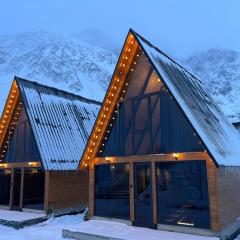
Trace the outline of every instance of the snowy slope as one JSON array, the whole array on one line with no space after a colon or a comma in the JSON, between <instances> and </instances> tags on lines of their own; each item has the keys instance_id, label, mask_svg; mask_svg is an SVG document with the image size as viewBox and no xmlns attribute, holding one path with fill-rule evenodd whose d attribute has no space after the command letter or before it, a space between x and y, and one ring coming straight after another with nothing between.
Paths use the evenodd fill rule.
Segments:
<instances>
[{"instance_id":1,"label":"snowy slope","mask_svg":"<svg viewBox=\"0 0 240 240\"><path fill-rule=\"evenodd\" d=\"M104 96L109 81L117 60L116 54L108 50L82 42L76 38L66 37L45 32L35 32L31 33L25 33L14 35L4 36L0 36L0 112L7 96L14 74L23 78L32 79L44 84L57 87L65 90L79 94L86 97L101 101Z\"/></svg>"},{"instance_id":2,"label":"snowy slope","mask_svg":"<svg viewBox=\"0 0 240 240\"><path fill-rule=\"evenodd\" d=\"M226 114L230 121L240 121L240 57L240 53L232 50L215 48L203 53L192 56L184 61L185 65L189 66L193 73L197 75L220 106L224 113Z\"/></svg>"},{"instance_id":3,"label":"snowy slope","mask_svg":"<svg viewBox=\"0 0 240 240\"><path fill-rule=\"evenodd\" d=\"M101 101L104 96L106 90L114 68L117 61L117 54L114 52L116 48L115 44L110 39L99 32L92 30L87 30L73 35L70 37L64 37L59 35L41 31L4 36L0 36L0 113L5 101L14 75L18 75L21 77L36 80L41 83L53 86ZM240 53L232 50L220 49L213 49L180 61L190 68L192 72L198 76L225 113L231 121L235 121L240 120L240 97L239 93L240 87ZM95 36L100 39L95 41Z\"/></svg>"}]
</instances>

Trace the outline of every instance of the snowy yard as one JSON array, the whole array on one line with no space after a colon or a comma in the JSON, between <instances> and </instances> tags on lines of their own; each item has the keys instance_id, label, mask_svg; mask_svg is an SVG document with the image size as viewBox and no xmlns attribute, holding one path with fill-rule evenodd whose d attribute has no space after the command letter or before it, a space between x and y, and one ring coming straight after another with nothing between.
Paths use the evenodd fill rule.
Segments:
<instances>
[{"instance_id":1,"label":"snowy yard","mask_svg":"<svg viewBox=\"0 0 240 240\"><path fill-rule=\"evenodd\" d=\"M18 230L13 229L5 226L0 225L0 240L58 240L62 239L62 228L66 229L80 231L88 233L106 235L114 237L118 237L123 239L134 240L176 240L215 240L218 238L211 238L184 234L153 230L145 228L130 227L124 224L104 221L100 221L94 220L86 222L83 221L83 214L77 214L79 215L68 216L64 216L53 219L50 219L47 221L37 225Z\"/></svg>"},{"instance_id":2,"label":"snowy yard","mask_svg":"<svg viewBox=\"0 0 240 240\"><path fill-rule=\"evenodd\" d=\"M27 227L23 229L17 230L4 226L0 225L0 240L58 240L62 239L62 228L70 227L71 226L75 224L80 224L83 220L83 216L84 215L80 214L79 215L67 216L63 216L58 218L52 219L50 219L42 223L38 224L34 226Z\"/></svg>"}]
</instances>

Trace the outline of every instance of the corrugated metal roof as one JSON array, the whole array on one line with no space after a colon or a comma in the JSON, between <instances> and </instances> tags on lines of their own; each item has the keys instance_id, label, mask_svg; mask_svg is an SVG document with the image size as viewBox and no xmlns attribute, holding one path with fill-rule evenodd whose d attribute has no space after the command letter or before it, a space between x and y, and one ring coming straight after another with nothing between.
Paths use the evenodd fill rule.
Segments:
<instances>
[{"instance_id":1,"label":"corrugated metal roof","mask_svg":"<svg viewBox=\"0 0 240 240\"><path fill-rule=\"evenodd\" d=\"M196 132L200 136L208 151L218 165L229 166L240 166L240 135L228 120L204 87L199 79L198 79L181 66L139 35L133 31L132 31L143 50L154 66L157 72L164 82L192 125Z\"/></svg>"},{"instance_id":2,"label":"corrugated metal roof","mask_svg":"<svg viewBox=\"0 0 240 240\"><path fill-rule=\"evenodd\" d=\"M41 85L41 84L15 77L16 79L22 100L39 150L43 166L45 170L76 170L95 121L101 104L98 102L91 100L53 88Z\"/></svg>"}]
</instances>

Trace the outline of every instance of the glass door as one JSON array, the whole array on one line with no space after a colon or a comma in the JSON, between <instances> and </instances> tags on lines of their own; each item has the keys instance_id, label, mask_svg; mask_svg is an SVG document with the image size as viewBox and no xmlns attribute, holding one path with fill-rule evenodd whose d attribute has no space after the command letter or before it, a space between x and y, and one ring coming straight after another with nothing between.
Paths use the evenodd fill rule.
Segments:
<instances>
[{"instance_id":1,"label":"glass door","mask_svg":"<svg viewBox=\"0 0 240 240\"><path fill-rule=\"evenodd\" d=\"M13 186L13 204L12 209L15 210L19 211L20 209L20 196L21 180L21 170L19 169L14 169L14 173Z\"/></svg>"},{"instance_id":2,"label":"glass door","mask_svg":"<svg viewBox=\"0 0 240 240\"><path fill-rule=\"evenodd\" d=\"M135 214L134 225L137 226L147 227L154 228L152 210L152 193L151 172L151 163L135 163L134 166L134 200Z\"/></svg>"}]
</instances>

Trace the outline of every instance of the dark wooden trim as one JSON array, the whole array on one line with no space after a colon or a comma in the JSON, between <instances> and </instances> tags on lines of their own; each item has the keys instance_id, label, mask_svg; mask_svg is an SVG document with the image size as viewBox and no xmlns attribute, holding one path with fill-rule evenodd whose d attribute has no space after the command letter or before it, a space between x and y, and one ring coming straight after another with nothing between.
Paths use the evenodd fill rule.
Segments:
<instances>
[{"instance_id":1,"label":"dark wooden trim","mask_svg":"<svg viewBox=\"0 0 240 240\"><path fill-rule=\"evenodd\" d=\"M130 162L129 165L129 181L130 189L129 187L130 193L130 220L133 224L134 222L135 215L134 210L134 171L133 162Z\"/></svg>"},{"instance_id":2,"label":"dark wooden trim","mask_svg":"<svg viewBox=\"0 0 240 240\"><path fill-rule=\"evenodd\" d=\"M118 163L135 162L162 161L166 161L195 160L205 160L209 158L207 153L205 152L191 152L187 153L177 153L178 155L178 160L172 155L174 154L155 154L138 156L134 156L114 157L98 157L93 160L93 163L96 165L101 164Z\"/></svg>"},{"instance_id":3,"label":"dark wooden trim","mask_svg":"<svg viewBox=\"0 0 240 240\"><path fill-rule=\"evenodd\" d=\"M13 191L14 177L14 169L11 169L11 174L10 189L10 195L9 204L9 208L12 209L13 205Z\"/></svg>"},{"instance_id":4,"label":"dark wooden trim","mask_svg":"<svg viewBox=\"0 0 240 240\"><path fill-rule=\"evenodd\" d=\"M50 191L49 186L49 171L45 171L45 175L44 190L44 210L47 211L48 211L49 207L49 189Z\"/></svg>"},{"instance_id":5,"label":"dark wooden trim","mask_svg":"<svg viewBox=\"0 0 240 240\"><path fill-rule=\"evenodd\" d=\"M39 162L20 162L18 163L0 163L0 169L7 169L22 168L37 168L41 167L41 163Z\"/></svg>"},{"instance_id":6,"label":"dark wooden trim","mask_svg":"<svg viewBox=\"0 0 240 240\"><path fill-rule=\"evenodd\" d=\"M23 207L23 202L24 188L24 168L21 168L21 176L20 191L20 202L19 206L20 204L19 208L22 209Z\"/></svg>"},{"instance_id":7,"label":"dark wooden trim","mask_svg":"<svg viewBox=\"0 0 240 240\"><path fill-rule=\"evenodd\" d=\"M151 172L152 180L151 178L152 186L152 200L153 216L153 224L157 224L157 199L156 182L156 170L155 161L152 161L151 164Z\"/></svg>"}]
</instances>

